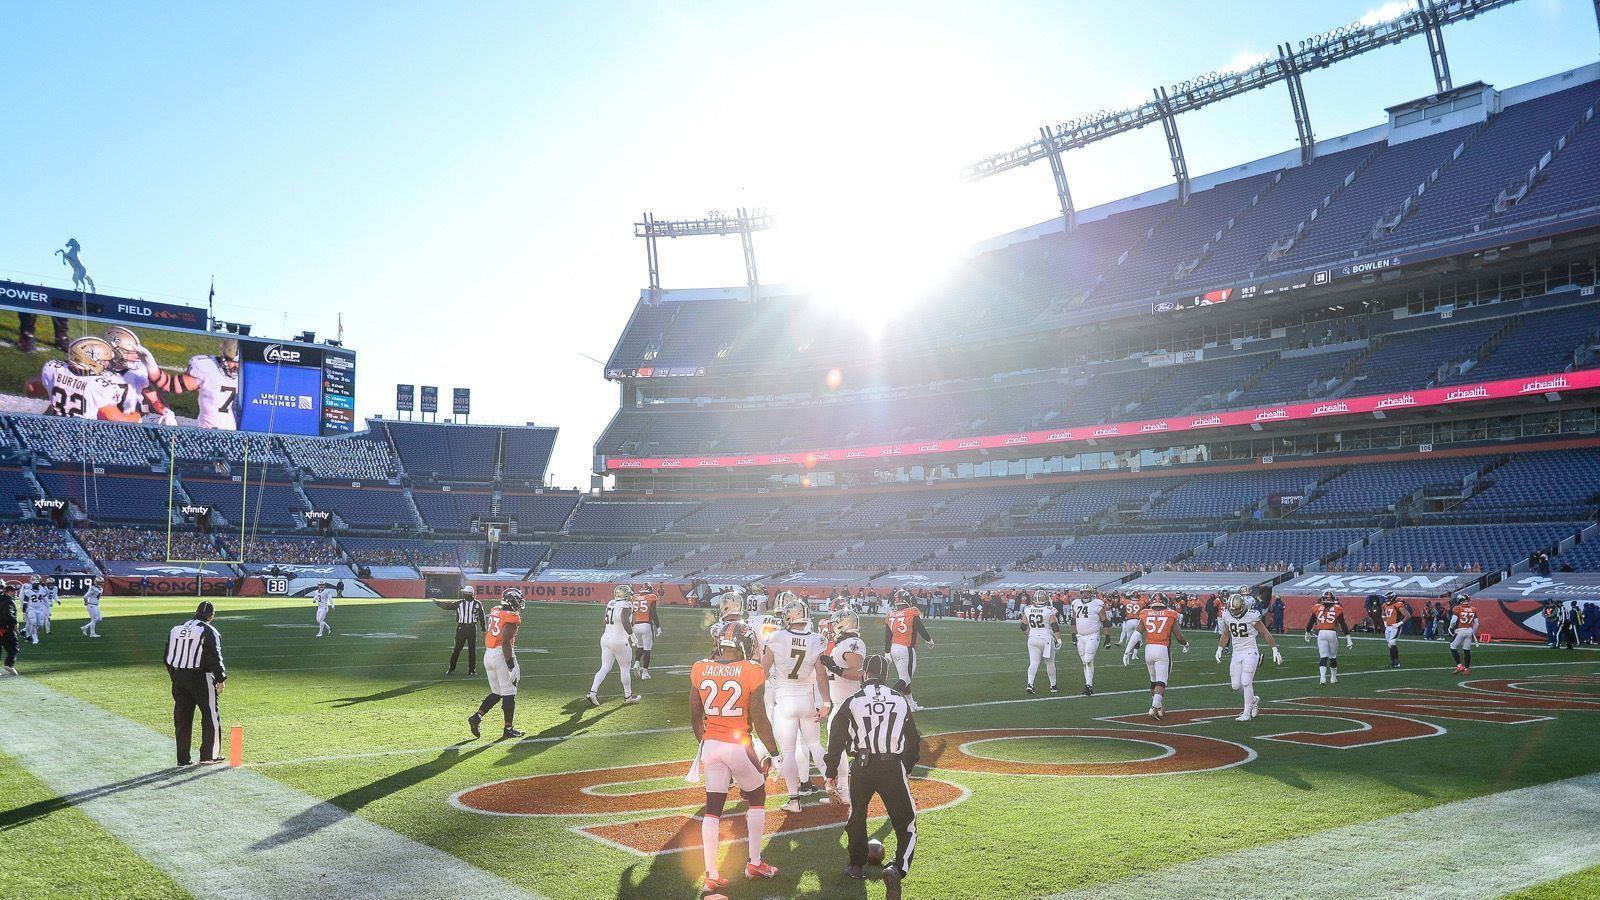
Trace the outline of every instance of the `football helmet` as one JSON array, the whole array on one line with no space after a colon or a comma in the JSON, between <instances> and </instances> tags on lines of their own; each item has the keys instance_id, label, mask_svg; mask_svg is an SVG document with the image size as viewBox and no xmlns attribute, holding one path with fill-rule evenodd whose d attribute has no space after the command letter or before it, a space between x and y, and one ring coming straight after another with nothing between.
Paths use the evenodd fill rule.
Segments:
<instances>
[{"instance_id":1,"label":"football helmet","mask_svg":"<svg viewBox=\"0 0 1600 900\"><path fill-rule=\"evenodd\" d=\"M40 575L35 574L30 577L30 583L34 585L38 585L42 583L42 579Z\"/></svg>"},{"instance_id":2,"label":"football helmet","mask_svg":"<svg viewBox=\"0 0 1600 900\"><path fill-rule=\"evenodd\" d=\"M1228 596L1226 603L1226 607L1230 614L1236 617L1243 616L1247 610L1248 604L1244 595L1239 593L1234 593Z\"/></svg>"},{"instance_id":3,"label":"football helmet","mask_svg":"<svg viewBox=\"0 0 1600 900\"><path fill-rule=\"evenodd\" d=\"M1383 597L1386 602L1393 603L1398 599L1398 595L1394 591L1384 592Z\"/></svg>"},{"instance_id":4,"label":"football helmet","mask_svg":"<svg viewBox=\"0 0 1600 900\"><path fill-rule=\"evenodd\" d=\"M737 649L747 658L752 655L754 647L753 631L741 621L718 622L711 630L714 644L714 653L727 649Z\"/></svg>"},{"instance_id":5,"label":"football helmet","mask_svg":"<svg viewBox=\"0 0 1600 900\"><path fill-rule=\"evenodd\" d=\"M745 608L744 598L735 591L729 591L721 594L718 599L719 615L724 618L731 616L740 617L744 614Z\"/></svg>"},{"instance_id":6,"label":"football helmet","mask_svg":"<svg viewBox=\"0 0 1600 900\"><path fill-rule=\"evenodd\" d=\"M87 376L103 374L113 363L116 353L111 343L105 339L97 336L86 336L72 340L67 349L67 365L75 374Z\"/></svg>"},{"instance_id":7,"label":"football helmet","mask_svg":"<svg viewBox=\"0 0 1600 900\"><path fill-rule=\"evenodd\" d=\"M1154 608L1164 608L1167 604L1167 597L1163 592L1155 591L1149 597L1148 605Z\"/></svg>"},{"instance_id":8,"label":"football helmet","mask_svg":"<svg viewBox=\"0 0 1600 900\"><path fill-rule=\"evenodd\" d=\"M502 594L501 601L501 605L520 612L523 608L524 604L524 596L521 590L516 588L508 588Z\"/></svg>"},{"instance_id":9,"label":"football helmet","mask_svg":"<svg viewBox=\"0 0 1600 900\"><path fill-rule=\"evenodd\" d=\"M844 609L835 614L834 619L838 634L853 634L858 633L860 628L859 617L854 610Z\"/></svg>"},{"instance_id":10,"label":"football helmet","mask_svg":"<svg viewBox=\"0 0 1600 900\"><path fill-rule=\"evenodd\" d=\"M93 577L93 584L97 585L97 586L105 584L104 578L99 576Z\"/></svg>"},{"instance_id":11,"label":"football helmet","mask_svg":"<svg viewBox=\"0 0 1600 900\"><path fill-rule=\"evenodd\" d=\"M794 630L798 627L808 628L810 624L810 610L806 603L796 595L788 591L784 591L777 595L776 604L782 611L782 620L785 627Z\"/></svg>"},{"instance_id":12,"label":"football helmet","mask_svg":"<svg viewBox=\"0 0 1600 900\"><path fill-rule=\"evenodd\" d=\"M905 608L912 605L910 592L902 589L895 592L893 599L893 605L897 608Z\"/></svg>"},{"instance_id":13,"label":"football helmet","mask_svg":"<svg viewBox=\"0 0 1600 900\"><path fill-rule=\"evenodd\" d=\"M626 584L619 584L614 587L613 600L632 600L634 595L632 587Z\"/></svg>"},{"instance_id":14,"label":"football helmet","mask_svg":"<svg viewBox=\"0 0 1600 900\"><path fill-rule=\"evenodd\" d=\"M240 368L240 342L235 338L228 338L221 341L219 345L217 357L220 366L225 374L231 377L237 376Z\"/></svg>"},{"instance_id":15,"label":"football helmet","mask_svg":"<svg viewBox=\"0 0 1600 900\"><path fill-rule=\"evenodd\" d=\"M142 360L142 345L136 334L129 329L122 326L110 326L104 333L104 339L113 346L114 354L111 367L116 372L124 372Z\"/></svg>"},{"instance_id":16,"label":"football helmet","mask_svg":"<svg viewBox=\"0 0 1600 900\"><path fill-rule=\"evenodd\" d=\"M1319 603L1330 606L1337 603L1337 598L1331 590L1326 590L1319 596Z\"/></svg>"},{"instance_id":17,"label":"football helmet","mask_svg":"<svg viewBox=\"0 0 1600 900\"><path fill-rule=\"evenodd\" d=\"M838 633L835 619L830 617L825 617L818 622L818 633L827 641L832 642L836 640Z\"/></svg>"},{"instance_id":18,"label":"football helmet","mask_svg":"<svg viewBox=\"0 0 1600 900\"><path fill-rule=\"evenodd\" d=\"M1472 599L1467 595L1463 593L1455 595L1454 602L1461 605L1470 605Z\"/></svg>"},{"instance_id":19,"label":"football helmet","mask_svg":"<svg viewBox=\"0 0 1600 900\"><path fill-rule=\"evenodd\" d=\"M1037 606L1050 605L1050 592L1043 590L1036 590L1033 594L1033 604Z\"/></svg>"}]
</instances>

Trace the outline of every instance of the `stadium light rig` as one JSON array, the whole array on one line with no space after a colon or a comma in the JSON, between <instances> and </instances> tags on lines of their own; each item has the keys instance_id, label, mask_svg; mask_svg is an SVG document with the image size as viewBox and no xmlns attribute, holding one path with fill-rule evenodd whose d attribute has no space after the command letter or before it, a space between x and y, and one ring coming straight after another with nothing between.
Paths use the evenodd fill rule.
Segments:
<instances>
[{"instance_id":1,"label":"stadium light rig","mask_svg":"<svg viewBox=\"0 0 1600 900\"><path fill-rule=\"evenodd\" d=\"M739 207L732 214L714 209L701 218L665 220L656 218L650 211L643 213L641 221L634 223L634 236L645 239L651 301L658 302L661 293L659 254L657 240L663 238L736 235L740 237L751 301L759 297L759 279L752 235L775 226L775 215L764 209Z\"/></svg>"},{"instance_id":2,"label":"stadium light rig","mask_svg":"<svg viewBox=\"0 0 1600 900\"><path fill-rule=\"evenodd\" d=\"M1510 5L1518 0L1417 0L1386 8L1347 24L1294 43L1280 44L1275 55L1263 54L1254 65L1212 71L1195 78L1152 90L1152 99L1121 110L1100 110L1054 126L1042 126L1038 140L980 160L960 171L962 180L973 182L1046 159L1049 163L1067 231L1075 228L1075 212L1061 159L1065 152L1160 122L1165 133L1181 202L1188 197L1188 174L1176 125L1177 115L1281 82L1287 83L1304 163L1312 160L1314 141L1300 75L1421 35L1426 36L1437 90L1443 94L1453 87L1443 40L1443 27Z\"/></svg>"}]
</instances>

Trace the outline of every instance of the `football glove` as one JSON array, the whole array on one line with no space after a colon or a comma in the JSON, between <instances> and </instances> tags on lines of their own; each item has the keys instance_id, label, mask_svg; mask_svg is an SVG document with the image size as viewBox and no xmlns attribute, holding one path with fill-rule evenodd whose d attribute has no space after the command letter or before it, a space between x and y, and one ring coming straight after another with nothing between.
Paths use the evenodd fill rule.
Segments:
<instances>
[{"instance_id":1,"label":"football glove","mask_svg":"<svg viewBox=\"0 0 1600 900\"><path fill-rule=\"evenodd\" d=\"M1353 649L1354 642L1353 641L1353 636L1346 634L1346 645L1347 649Z\"/></svg>"},{"instance_id":2,"label":"football glove","mask_svg":"<svg viewBox=\"0 0 1600 900\"><path fill-rule=\"evenodd\" d=\"M1181 649L1182 653L1187 654L1190 649L1190 645L1186 643L1181 645Z\"/></svg>"},{"instance_id":3,"label":"football glove","mask_svg":"<svg viewBox=\"0 0 1600 900\"><path fill-rule=\"evenodd\" d=\"M1054 649L1060 651L1062 644L1062 640L1059 636L1054 639Z\"/></svg>"},{"instance_id":4,"label":"football glove","mask_svg":"<svg viewBox=\"0 0 1600 900\"><path fill-rule=\"evenodd\" d=\"M1223 649L1219 646L1216 650L1215 655L1215 659L1217 663L1221 662L1223 654Z\"/></svg>"},{"instance_id":5,"label":"football glove","mask_svg":"<svg viewBox=\"0 0 1600 900\"><path fill-rule=\"evenodd\" d=\"M1278 647L1274 646L1272 650L1273 661L1275 665L1282 665L1282 656Z\"/></svg>"},{"instance_id":6,"label":"football glove","mask_svg":"<svg viewBox=\"0 0 1600 900\"><path fill-rule=\"evenodd\" d=\"M1304 633L1304 639L1306 643L1311 643L1312 639L1311 633L1308 631Z\"/></svg>"},{"instance_id":7,"label":"football glove","mask_svg":"<svg viewBox=\"0 0 1600 900\"><path fill-rule=\"evenodd\" d=\"M170 408L162 410L160 414L160 423L165 426L176 426L178 423L175 413Z\"/></svg>"}]
</instances>

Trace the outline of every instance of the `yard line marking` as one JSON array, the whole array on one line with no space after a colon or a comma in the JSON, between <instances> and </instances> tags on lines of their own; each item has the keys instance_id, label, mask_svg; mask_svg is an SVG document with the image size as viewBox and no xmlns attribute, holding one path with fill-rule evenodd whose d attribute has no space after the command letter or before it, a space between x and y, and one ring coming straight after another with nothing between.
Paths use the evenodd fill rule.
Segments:
<instances>
[{"instance_id":1,"label":"yard line marking","mask_svg":"<svg viewBox=\"0 0 1600 900\"><path fill-rule=\"evenodd\" d=\"M1594 810L1600 806L1600 775L1590 775L1463 800L1153 870L1055 895L1055 900L1112 900L1161 896L1228 896L1240 898L1296 897L1306 900L1388 900L1395 897L1452 900L1498 896L1600 864L1600 833L1594 829ZM1426 877L1406 861L1449 860L1442 871Z\"/></svg>"},{"instance_id":2,"label":"yard line marking","mask_svg":"<svg viewBox=\"0 0 1600 900\"><path fill-rule=\"evenodd\" d=\"M247 768L352 760L443 752L458 745L440 746L270 760L246 764ZM620 731L588 732L563 736L524 738L515 742L497 742L494 746L509 748L521 743L559 743L571 740L650 735L691 731L688 726ZM1050 696L981 701L941 706L924 707L923 712L967 709L1017 703L1032 703L1065 700L1089 700L1080 694L1062 694ZM1478 666L1474 669L1541 667L1588 664L1589 660L1563 662L1501 664ZM1111 691L1097 691L1094 697L1104 697L1148 694L1148 688ZM1168 686L1168 693L1177 690L1228 687L1230 682ZM1257 681L1256 684L1310 680L1316 677L1307 675ZM1376 674L1394 671L1384 668L1370 671L1343 673L1345 677ZM667 692L650 691L650 695L666 696ZM1436 671L1448 671L1451 667L1441 667ZM1414 667L1411 671L1429 671ZM936 736L932 731L924 736Z\"/></svg>"},{"instance_id":3,"label":"yard line marking","mask_svg":"<svg viewBox=\"0 0 1600 900\"><path fill-rule=\"evenodd\" d=\"M7 726L0 730L0 750L198 898L244 898L270 900L416 897L420 885L448 886L448 894L511 900L543 900L542 895L475 867L457 857L384 828L342 808L254 772L213 768L175 770L172 739L24 676L6 679Z\"/></svg>"}]
</instances>

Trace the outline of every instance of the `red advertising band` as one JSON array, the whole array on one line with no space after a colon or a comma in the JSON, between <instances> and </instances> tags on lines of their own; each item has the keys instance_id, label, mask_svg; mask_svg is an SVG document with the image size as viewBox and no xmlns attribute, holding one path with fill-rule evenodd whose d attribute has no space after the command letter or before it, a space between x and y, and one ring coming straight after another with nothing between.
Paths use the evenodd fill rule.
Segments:
<instances>
[{"instance_id":1,"label":"red advertising band","mask_svg":"<svg viewBox=\"0 0 1600 900\"><path fill-rule=\"evenodd\" d=\"M1083 426L1019 433L862 447L730 456L674 458L607 458L608 470L719 468L797 464L920 456L930 454L1082 441L1157 433L1171 434L1215 428L1365 414L1402 409L1432 407L1600 387L1600 369L1595 369L1445 387L1186 416L1177 418Z\"/></svg>"}]
</instances>

